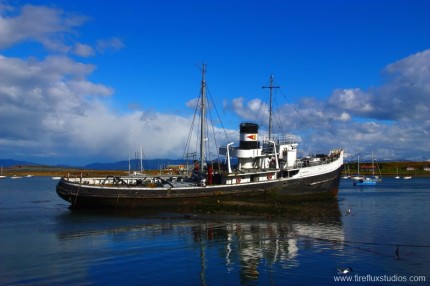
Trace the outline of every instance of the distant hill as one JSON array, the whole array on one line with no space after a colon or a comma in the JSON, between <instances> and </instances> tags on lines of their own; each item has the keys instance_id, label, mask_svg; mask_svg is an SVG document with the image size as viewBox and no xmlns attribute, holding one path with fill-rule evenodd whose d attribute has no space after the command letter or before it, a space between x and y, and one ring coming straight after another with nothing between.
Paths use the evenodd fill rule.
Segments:
<instances>
[{"instance_id":1,"label":"distant hill","mask_svg":"<svg viewBox=\"0 0 430 286\"><path fill-rule=\"evenodd\" d=\"M84 166L74 166L63 164L59 165L55 165L55 167L72 168L76 168L96 170L129 170L129 161L117 161L119 162L103 163L94 163L88 164ZM164 167L168 165L173 165L186 164L186 160L176 159L155 159L151 160L143 160L143 170L157 170ZM30 162L14 160L12 159L0 159L0 166L4 167L4 168L20 166L43 166L43 165ZM140 170L140 160L136 159L130 161L130 168L133 172L135 170ZM193 164L190 160L188 164Z\"/></svg>"},{"instance_id":2,"label":"distant hill","mask_svg":"<svg viewBox=\"0 0 430 286\"><path fill-rule=\"evenodd\" d=\"M39 166L40 164L33 163L24 161L20 161L11 159L0 159L0 166L4 167L8 167L17 166L26 165Z\"/></svg>"},{"instance_id":3,"label":"distant hill","mask_svg":"<svg viewBox=\"0 0 430 286\"><path fill-rule=\"evenodd\" d=\"M151 160L143 160L143 170L157 170L164 167L168 165L173 165L186 164L186 160L176 159L155 159ZM83 166L84 169L99 170L129 170L129 161L117 161L119 162L107 163L94 163ZM130 170L140 170L140 160L135 159L130 161ZM189 165L193 162L189 161Z\"/></svg>"}]
</instances>

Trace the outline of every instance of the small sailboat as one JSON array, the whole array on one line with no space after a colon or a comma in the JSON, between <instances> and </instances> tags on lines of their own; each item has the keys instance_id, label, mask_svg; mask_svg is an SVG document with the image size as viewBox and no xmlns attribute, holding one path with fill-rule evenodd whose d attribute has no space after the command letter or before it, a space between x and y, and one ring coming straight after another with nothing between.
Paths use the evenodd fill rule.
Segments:
<instances>
[{"instance_id":1,"label":"small sailboat","mask_svg":"<svg viewBox=\"0 0 430 286\"><path fill-rule=\"evenodd\" d=\"M396 174L395 179L400 179L400 177L398 173L398 165L396 168Z\"/></svg>"},{"instance_id":2,"label":"small sailboat","mask_svg":"<svg viewBox=\"0 0 430 286\"><path fill-rule=\"evenodd\" d=\"M356 181L364 180L364 176L360 175L360 158L358 153L357 155L357 174L352 176L351 177L352 181L353 179L353 183L358 182Z\"/></svg>"},{"instance_id":3,"label":"small sailboat","mask_svg":"<svg viewBox=\"0 0 430 286\"><path fill-rule=\"evenodd\" d=\"M367 177L367 178L359 180L355 182L354 181L354 186L373 186L377 184L376 180L375 180L371 178Z\"/></svg>"},{"instance_id":4,"label":"small sailboat","mask_svg":"<svg viewBox=\"0 0 430 286\"><path fill-rule=\"evenodd\" d=\"M372 152L372 177L368 177L360 178L359 179L354 181L354 186L372 186L376 185L378 181L382 181L381 180L379 176L375 176L375 169L374 162L373 149Z\"/></svg>"},{"instance_id":5,"label":"small sailboat","mask_svg":"<svg viewBox=\"0 0 430 286\"><path fill-rule=\"evenodd\" d=\"M349 164L348 163L344 169L345 172L343 177L341 178L344 179L350 179L351 177L349 168Z\"/></svg>"},{"instance_id":6,"label":"small sailboat","mask_svg":"<svg viewBox=\"0 0 430 286\"><path fill-rule=\"evenodd\" d=\"M4 179L7 177L3 175L3 168L1 165L0 174L0 179Z\"/></svg>"}]
</instances>

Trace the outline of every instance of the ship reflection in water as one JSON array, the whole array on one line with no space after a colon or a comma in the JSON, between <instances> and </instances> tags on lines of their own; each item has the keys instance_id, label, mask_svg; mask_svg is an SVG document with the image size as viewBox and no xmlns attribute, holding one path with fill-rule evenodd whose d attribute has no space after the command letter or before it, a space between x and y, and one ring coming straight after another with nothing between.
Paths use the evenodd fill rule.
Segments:
<instances>
[{"instance_id":1,"label":"ship reflection in water","mask_svg":"<svg viewBox=\"0 0 430 286\"><path fill-rule=\"evenodd\" d=\"M238 267L242 282L248 280L258 280L262 263L266 266L270 265L279 264L285 269L297 267L300 265L299 254L300 256L300 250L313 248L313 244L315 240L319 242L327 242L332 248L341 248L344 237L342 229L340 224L326 225L328 224L314 224L298 223L276 222L270 223L243 222L239 223L224 224L217 226L204 224L192 227L193 237L194 241L208 247L218 245L218 252L224 261L227 271L236 271ZM202 256L206 255L202 251Z\"/></svg>"},{"instance_id":2,"label":"ship reflection in water","mask_svg":"<svg viewBox=\"0 0 430 286\"><path fill-rule=\"evenodd\" d=\"M68 253L82 252L82 247L86 248L85 256L92 258L86 263L89 269L80 269L87 273L103 273L103 276L92 277L88 282L96 284L115 281L113 277L119 268L127 271L126 279L144 279L147 283L159 283L178 284L175 279L183 279L180 284L220 284L267 283L273 279L283 281L289 272L294 272L302 263L309 264L305 261L309 255L315 258L314 251L342 251L344 235L340 217L323 219L319 218L312 218L305 221L291 220L286 218L272 219L253 217L224 217L204 215L185 215L180 214L148 216L120 217L108 215L90 216L90 220L85 222L85 214L73 212L60 217L61 224L75 225L76 230L60 232L58 236L61 244L68 249ZM115 275L125 276L123 272ZM87 263L93 261L98 263ZM304 271L300 270L302 276Z\"/></svg>"}]
</instances>

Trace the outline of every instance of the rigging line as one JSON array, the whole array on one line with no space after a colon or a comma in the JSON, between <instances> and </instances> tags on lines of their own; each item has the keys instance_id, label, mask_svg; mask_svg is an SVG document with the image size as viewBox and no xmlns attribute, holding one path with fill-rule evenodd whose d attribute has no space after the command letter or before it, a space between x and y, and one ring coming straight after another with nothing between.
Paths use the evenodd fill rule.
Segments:
<instances>
[{"instance_id":1,"label":"rigging line","mask_svg":"<svg viewBox=\"0 0 430 286\"><path fill-rule=\"evenodd\" d=\"M207 109L206 116L204 119L204 123L206 127L204 131L205 131L204 137L203 139L205 151L205 161L208 161L209 159L210 142L209 138L208 121L208 117L211 117L209 109L209 107L206 101L206 107Z\"/></svg>"},{"instance_id":2,"label":"rigging line","mask_svg":"<svg viewBox=\"0 0 430 286\"><path fill-rule=\"evenodd\" d=\"M278 122L278 127L281 133L284 134L286 133L284 132L281 117L281 113L279 107L278 101L276 95L276 90L275 92L274 99L274 103L276 110L276 112L275 112Z\"/></svg>"},{"instance_id":3,"label":"rigging line","mask_svg":"<svg viewBox=\"0 0 430 286\"><path fill-rule=\"evenodd\" d=\"M211 126L212 135L214 139L214 142L216 148L217 144L215 133L215 128L213 119L212 114L210 111L208 112L210 124ZM210 152L210 148L209 139L208 142L208 146L207 150L209 154ZM209 136L209 127L207 130L207 139ZM210 158L210 153L209 155L209 160ZM209 126L208 124L207 126ZM210 109L210 106L209 107Z\"/></svg>"},{"instance_id":4,"label":"rigging line","mask_svg":"<svg viewBox=\"0 0 430 286\"><path fill-rule=\"evenodd\" d=\"M210 93L208 89L207 90L207 99L210 98L212 104L207 104L208 108L208 113L212 129L212 135L214 139L215 149L218 161L220 158L219 150L217 148L218 145L216 136L215 131L215 127L214 120L212 115L211 108L215 109L215 111L222 126L222 122L218 112L216 108L216 106ZM222 128L227 139L228 140L229 139L224 127ZM210 146L208 146L208 152L210 152ZM209 130L207 130L207 133L209 133ZM207 134L207 137L209 137L209 134ZM209 145L209 141L208 139L208 143Z\"/></svg>"},{"instance_id":5,"label":"rigging line","mask_svg":"<svg viewBox=\"0 0 430 286\"><path fill-rule=\"evenodd\" d=\"M260 125L262 128L264 125L265 119L266 117L264 113L264 106L269 106L266 102L260 99L259 98L260 102L259 107L256 115L254 121Z\"/></svg>"},{"instance_id":6,"label":"rigging line","mask_svg":"<svg viewBox=\"0 0 430 286\"><path fill-rule=\"evenodd\" d=\"M287 102L289 104L290 104L294 111L299 115L300 115L305 122L310 128L312 128L311 124L306 118L296 107L293 103L289 101L286 95L287 94L284 94L282 90L280 91Z\"/></svg>"},{"instance_id":7,"label":"rigging line","mask_svg":"<svg viewBox=\"0 0 430 286\"><path fill-rule=\"evenodd\" d=\"M200 100L200 95L199 95L195 109L193 117L191 127L190 125L190 130L188 136L185 148L184 147L184 151L183 158L187 157L186 156L186 154L191 147L191 139L192 137L195 124L195 121L197 117L197 112Z\"/></svg>"},{"instance_id":8,"label":"rigging line","mask_svg":"<svg viewBox=\"0 0 430 286\"><path fill-rule=\"evenodd\" d=\"M209 98L210 98L212 105L213 106L216 113L219 121L224 132L224 134L228 142L230 142L230 140L227 133L220 116L215 104L215 103L209 89L208 85L206 83L206 89L208 97Z\"/></svg>"},{"instance_id":9,"label":"rigging line","mask_svg":"<svg viewBox=\"0 0 430 286\"><path fill-rule=\"evenodd\" d=\"M268 106L269 116L269 121L267 125L268 127L269 133L270 135L272 125L270 116L274 114L272 114L273 104L273 97L276 98L276 89L280 89L280 86L274 83L273 79L273 75L272 75L269 82L269 86L267 86L267 82L266 81L266 85L262 87L263 89L268 88L270 88L270 96L269 103L266 101L261 100L260 108L259 109L257 114L258 118L261 110L262 110L264 106ZM281 125L280 114L278 111L278 119L279 129L283 132ZM264 113L265 112L262 112L261 125L263 126L266 117ZM274 95L272 91L274 89L275 89L275 93ZM278 110L279 112L279 107Z\"/></svg>"},{"instance_id":10,"label":"rigging line","mask_svg":"<svg viewBox=\"0 0 430 286\"><path fill-rule=\"evenodd\" d=\"M266 102L265 102L261 100L259 101L261 102L256 116L256 122L260 122L260 126L263 126L264 120L264 112L262 110L264 105L266 105ZM259 121L260 115L261 112L261 121Z\"/></svg>"}]
</instances>

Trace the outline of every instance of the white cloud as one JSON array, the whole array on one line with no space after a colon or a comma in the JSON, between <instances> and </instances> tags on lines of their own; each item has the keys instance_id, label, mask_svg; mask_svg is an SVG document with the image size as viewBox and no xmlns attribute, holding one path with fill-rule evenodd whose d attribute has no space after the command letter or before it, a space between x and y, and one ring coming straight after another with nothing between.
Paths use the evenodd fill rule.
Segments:
<instances>
[{"instance_id":1,"label":"white cloud","mask_svg":"<svg viewBox=\"0 0 430 286\"><path fill-rule=\"evenodd\" d=\"M346 149L348 153L357 153L370 154L373 148L378 159L396 159L427 160L430 156L430 142L429 138L430 130L430 101L428 97L430 93L430 49L412 55L387 66L381 71L385 81L382 85L364 90L357 88L340 88L335 90L326 102L310 98L302 98L299 103L287 104L279 107L280 113L279 121L285 125L286 131L301 134L304 140L302 147L306 150L317 152L323 151L329 148L342 147ZM236 114L246 120L260 120L256 115L257 105L261 103L257 99L247 102L242 98L236 98L232 102ZM267 117L262 123L267 124Z\"/></svg>"},{"instance_id":2,"label":"white cloud","mask_svg":"<svg viewBox=\"0 0 430 286\"><path fill-rule=\"evenodd\" d=\"M67 14L60 10L46 7L27 5L18 10L0 3L0 49L5 49L26 41L32 41L42 44L49 52L56 51L57 55L47 55L43 58L17 58L0 56L0 155L24 159L27 155L49 157L59 163L76 160L89 163L97 158L107 160L126 159L142 146L147 158L164 157L178 158L182 156L192 119L174 114L166 114L135 109L126 114L118 114L105 103L106 97L114 95L114 89L102 83L96 83L89 79L95 69L94 65L80 62L69 57L71 53L84 57L95 56L95 52L115 51L124 47L122 40L115 37L97 42L95 48L75 40L78 33L74 30L85 22L86 17ZM366 89L354 87L341 87L335 90L327 101L323 101L312 98L304 98L296 103L279 106L280 115L274 117L274 128L281 123L287 132L298 133L303 140L301 147L305 152L323 152L330 148L344 147L348 153L369 153L374 150L377 158L394 158L417 159L430 158L429 145L430 121L428 116L430 107L428 96L430 92L430 49L390 64L382 70L383 85ZM247 101L243 98L238 98L229 103L237 115L244 120L267 122L269 107L259 99ZM237 140L237 130L227 130L231 141ZM186 105L195 107L195 98ZM215 134L222 134L221 130L216 129Z\"/></svg>"},{"instance_id":3,"label":"white cloud","mask_svg":"<svg viewBox=\"0 0 430 286\"><path fill-rule=\"evenodd\" d=\"M116 37L112 37L114 38L107 39L103 39L98 41L97 44L97 49L100 53L104 53L110 51L117 51L121 49L125 46L124 42L120 39Z\"/></svg>"},{"instance_id":4,"label":"white cloud","mask_svg":"<svg viewBox=\"0 0 430 286\"><path fill-rule=\"evenodd\" d=\"M237 115L239 115L242 119L247 120L255 121L259 118L268 118L269 110L269 108L259 99L255 99L248 101L250 102L245 102L245 98L241 97L232 100L232 104L233 108Z\"/></svg>"},{"instance_id":5,"label":"white cloud","mask_svg":"<svg viewBox=\"0 0 430 286\"><path fill-rule=\"evenodd\" d=\"M87 80L94 70L94 65L81 63L64 56L49 56L41 61L31 58L25 60L0 56L0 122L11 122L0 129L0 152L13 154L28 153L66 160L73 158L91 162L92 158L103 158L108 161L126 159L142 146L147 158L164 157L178 158L182 156L192 119L177 115L135 110L128 114L118 114L102 102L104 97L113 95L113 88ZM428 149L430 124L426 94L429 80L422 78L413 85L404 86L401 77L412 70L423 70L423 59L411 61L407 58L385 68L383 73L390 72L384 84L366 91L356 88L336 89L327 101L321 101L311 98L303 98L297 103L279 106L280 116L274 116L274 128L281 122L287 132L296 133L302 137L301 151L306 152L323 152L330 148L343 147L350 153L370 154L373 149L377 159L400 158L422 160L430 157ZM242 97L231 101L235 112L244 120L267 122L269 108L259 98L247 101ZM237 140L237 130L228 130L231 140ZM427 51L410 57L426 56ZM195 106L196 99L189 102L188 106ZM403 74L402 69L409 69ZM403 104L407 109L400 109ZM223 133L217 129L217 134ZM409 103L408 98L414 99Z\"/></svg>"},{"instance_id":6,"label":"white cloud","mask_svg":"<svg viewBox=\"0 0 430 286\"><path fill-rule=\"evenodd\" d=\"M81 26L87 21L87 17L82 15L70 14L58 9L43 6L25 5L18 9L12 6L2 5L0 8L0 50L8 48L23 42L34 42L42 44L47 50L56 52L67 53L72 53L77 56L86 57L95 56L95 50L101 53L108 51L114 52L120 50L125 46L122 40L116 37L96 41L95 45L95 49L87 44L77 42L76 39L78 35L76 29Z\"/></svg>"},{"instance_id":7,"label":"white cloud","mask_svg":"<svg viewBox=\"0 0 430 286\"><path fill-rule=\"evenodd\" d=\"M91 113L93 107L87 99L92 96L107 96L113 93L112 89L103 85L90 82L84 78L93 70L93 66L80 63L64 57L49 57L42 61L38 61L33 59L25 60L0 56L0 122L8 122L0 129L0 137L3 141L1 148L9 150L15 147L15 141L28 142L33 141L30 146L37 146L37 151L28 149L29 152L36 152L53 147L60 148L63 143L71 140L67 136L71 124L80 118L87 118L86 113ZM55 138L61 138L57 143Z\"/></svg>"},{"instance_id":8,"label":"white cloud","mask_svg":"<svg viewBox=\"0 0 430 286\"><path fill-rule=\"evenodd\" d=\"M354 117L371 118L381 120L425 120L430 112L430 102L427 95L430 94L430 49L407 57L387 66L382 70L382 74L385 81L381 86L371 88L366 91L357 88L349 89L339 89L334 92L329 100L330 105L334 108L348 112Z\"/></svg>"},{"instance_id":9,"label":"white cloud","mask_svg":"<svg viewBox=\"0 0 430 286\"><path fill-rule=\"evenodd\" d=\"M17 14L11 6L7 9L0 10L0 49L7 48L17 43L25 41L34 41L42 43L48 49L57 51L66 52L70 50L70 46L64 42L64 33L70 34L74 32L74 28L80 26L86 21L86 17L74 15L66 15L63 11L42 6L24 5Z\"/></svg>"},{"instance_id":10,"label":"white cloud","mask_svg":"<svg viewBox=\"0 0 430 286\"><path fill-rule=\"evenodd\" d=\"M45 58L41 59L30 57L26 59L9 57L0 54L0 122L5 122L0 130L0 153L14 158L23 155L29 156L52 157L54 161L69 160L93 160L89 157L124 159L143 144L146 152L160 156L180 156L185 144L191 119L174 115L150 113L136 110L129 114L120 115L103 103L103 98L110 96L114 93L114 89L103 84L93 82L88 79L95 69L94 65L81 63L69 57L64 53L71 53L84 57L95 56L93 47L73 40L77 34L74 29L85 23L86 17L66 14L62 10L39 6L26 5L17 10L13 6L0 5L0 49L5 49L26 41L33 41L41 44L49 51ZM124 47L124 43L119 38L113 37L106 40L99 40L96 47L99 52L115 51ZM60 52L60 55L49 55L51 51Z\"/></svg>"},{"instance_id":11,"label":"white cloud","mask_svg":"<svg viewBox=\"0 0 430 286\"><path fill-rule=\"evenodd\" d=\"M89 163L95 160L125 160L142 146L147 158L177 158L182 157L187 140L191 119L173 114L166 114L137 110L130 113L120 115L103 103L103 98L113 94L113 89L107 86L89 81L87 78L95 68L91 65L80 63L64 56L51 56L41 61L33 59L25 60L0 56L0 122L7 122L0 130L0 153L16 158L25 154L42 158L49 157L57 162L78 160Z\"/></svg>"},{"instance_id":12,"label":"white cloud","mask_svg":"<svg viewBox=\"0 0 430 286\"><path fill-rule=\"evenodd\" d=\"M73 53L80 56L85 57L89 57L94 55L95 53L92 47L91 46L79 43L76 43L73 49Z\"/></svg>"}]
</instances>

